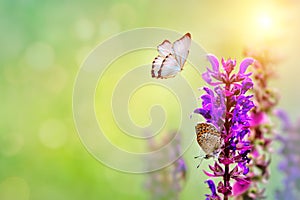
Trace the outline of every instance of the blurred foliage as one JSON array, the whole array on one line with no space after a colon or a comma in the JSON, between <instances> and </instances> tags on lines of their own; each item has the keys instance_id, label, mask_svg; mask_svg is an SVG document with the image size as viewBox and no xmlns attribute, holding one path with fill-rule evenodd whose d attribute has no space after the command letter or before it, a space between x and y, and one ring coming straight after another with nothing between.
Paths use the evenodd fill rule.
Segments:
<instances>
[{"instance_id":1,"label":"blurred foliage","mask_svg":"<svg viewBox=\"0 0 300 200\"><path fill-rule=\"evenodd\" d=\"M265 45L270 48L276 48L284 53L287 61L279 71L281 79L274 83L282 92L282 105L295 116L299 108L299 97L294 97L294 91L298 91L298 68L297 64L299 48L299 5L297 1L269 1L264 4L260 1L249 0L241 2L237 0L219 1L206 1L188 0L184 1L116 0L109 1L49 0L40 1L34 0L1 0L0 5L0 111L0 200L9 200L70 199L74 200L89 199L148 199L143 187L144 176L123 173L110 169L96 161L85 149L78 136L74 125L72 113L72 92L77 72L84 59L94 47L111 36L125 30L146 26L168 28L184 33L190 31L194 40L205 47L208 51L220 56L241 58L245 46ZM192 158L198 154L199 149L194 143L186 154L190 171L187 177L188 181L181 195L181 199L202 199L205 192L204 177L199 170L194 169L196 164ZM256 20L259 12L268 13L275 24L268 30L269 22L265 19L262 26ZM271 180L269 195L279 185L280 177ZM201 83L195 81L196 87L201 87ZM134 108L132 113L141 116ZM275 167L271 173L276 174Z\"/></svg>"}]
</instances>

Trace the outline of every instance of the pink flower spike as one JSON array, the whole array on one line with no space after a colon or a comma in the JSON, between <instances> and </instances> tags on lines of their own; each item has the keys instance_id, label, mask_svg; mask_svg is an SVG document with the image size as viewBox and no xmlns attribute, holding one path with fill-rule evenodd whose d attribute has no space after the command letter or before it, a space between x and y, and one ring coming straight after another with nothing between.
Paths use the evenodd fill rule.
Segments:
<instances>
[{"instance_id":1,"label":"pink flower spike","mask_svg":"<svg viewBox=\"0 0 300 200\"><path fill-rule=\"evenodd\" d=\"M251 181L249 181L245 179L243 179L237 178L236 181L233 186L233 195L236 196L240 195L247 191L249 188L251 184Z\"/></svg>"},{"instance_id":2,"label":"pink flower spike","mask_svg":"<svg viewBox=\"0 0 300 200\"><path fill-rule=\"evenodd\" d=\"M254 59L252 58L245 58L241 63L240 65L240 69L238 73L239 74L244 74L246 71L249 65L253 64L254 63Z\"/></svg>"},{"instance_id":3,"label":"pink flower spike","mask_svg":"<svg viewBox=\"0 0 300 200\"><path fill-rule=\"evenodd\" d=\"M250 115L251 119L250 124L250 126L254 127L258 126L262 124L268 123L269 121L268 117L265 112L257 112L259 113L252 112Z\"/></svg>"},{"instance_id":4,"label":"pink flower spike","mask_svg":"<svg viewBox=\"0 0 300 200\"><path fill-rule=\"evenodd\" d=\"M208 60L211 64L212 68L214 72L219 72L219 62L217 58L217 57L212 54L208 54L207 57Z\"/></svg>"}]
</instances>

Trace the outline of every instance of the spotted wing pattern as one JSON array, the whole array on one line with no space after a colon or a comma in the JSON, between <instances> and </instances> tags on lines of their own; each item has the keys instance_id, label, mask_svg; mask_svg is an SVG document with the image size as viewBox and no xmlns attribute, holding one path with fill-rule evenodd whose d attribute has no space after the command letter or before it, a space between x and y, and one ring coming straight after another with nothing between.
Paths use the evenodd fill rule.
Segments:
<instances>
[{"instance_id":1,"label":"spotted wing pattern","mask_svg":"<svg viewBox=\"0 0 300 200\"><path fill-rule=\"evenodd\" d=\"M222 144L221 134L220 133L214 125L207 123L198 123L195 128L196 130L197 137L197 141L200 146L207 155L208 156L214 156L219 150Z\"/></svg>"},{"instance_id":2,"label":"spotted wing pattern","mask_svg":"<svg viewBox=\"0 0 300 200\"><path fill-rule=\"evenodd\" d=\"M158 73L165 58L159 55L160 56L158 56L153 60L152 64L152 68L151 73L152 77L158 77Z\"/></svg>"}]
</instances>

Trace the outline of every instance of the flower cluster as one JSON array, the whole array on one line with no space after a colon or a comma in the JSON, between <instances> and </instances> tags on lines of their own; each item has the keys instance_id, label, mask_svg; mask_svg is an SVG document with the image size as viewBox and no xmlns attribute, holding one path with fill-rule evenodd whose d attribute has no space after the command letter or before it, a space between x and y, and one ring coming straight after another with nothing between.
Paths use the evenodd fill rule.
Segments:
<instances>
[{"instance_id":1,"label":"flower cluster","mask_svg":"<svg viewBox=\"0 0 300 200\"><path fill-rule=\"evenodd\" d=\"M248 165L250 161L248 155L251 150L251 146L247 138L250 133L250 123L251 119L249 113L254 106L251 95L247 95L247 91L253 87L253 83L250 77L251 73L246 73L248 66L254 63L254 59L250 58L244 59L241 63L237 73L233 73L236 66L236 61L231 59L226 60L222 59L221 63L224 70L220 71L219 60L213 55L208 55L208 59L212 66L212 69L207 68L207 70L202 76L205 81L215 88L212 90L206 87L204 88L205 94L201 96L202 102L202 108L196 108L194 112L203 116L207 122L214 124L220 131L223 142L218 159L213 166L208 166L213 173L205 172L208 177L222 177L223 181L220 181L217 185L217 191L216 193L214 181L210 180L207 181L212 193L211 195L207 195L207 199L220 199L219 194L223 194L225 200L232 195L236 196L244 192L249 188L251 182L247 176L249 170Z\"/></svg>"},{"instance_id":2,"label":"flower cluster","mask_svg":"<svg viewBox=\"0 0 300 200\"><path fill-rule=\"evenodd\" d=\"M279 164L279 170L285 174L284 182L284 186L283 190L277 191L276 195L276 199L281 200L298 199L300 195L300 145L299 147L300 141L300 120L294 125L293 125L285 112L281 111L277 111L277 115L281 120L283 122L283 126L282 131L278 137L281 142L283 146L279 153L282 160Z\"/></svg>"},{"instance_id":3,"label":"flower cluster","mask_svg":"<svg viewBox=\"0 0 300 200\"><path fill-rule=\"evenodd\" d=\"M151 172L147 174L146 189L148 190L152 200L171 199L175 199L173 200L179 199L179 194L181 191L186 180L186 174L187 168L184 159L181 157L169 166L164 168L157 171ZM157 143L153 138L149 140L149 149L152 151L159 149L173 139L176 142L172 142L171 148L167 148L166 151L163 151L159 158L160 159L164 160L168 158L175 159L180 155L181 151L180 138L180 134L174 134L168 134L161 143ZM147 165L149 166L158 160L147 160Z\"/></svg>"},{"instance_id":4,"label":"flower cluster","mask_svg":"<svg viewBox=\"0 0 300 200\"><path fill-rule=\"evenodd\" d=\"M252 77L254 81L253 93L254 95L253 100L255 103L255 107L251 111L250 118L251 116L251 132L248 139L251 143L252 148L250 154L252 160L249 165L250 171L248 175L252 182L248 191L240 195L240 199L259 199L264 197L264 188L261 187L262 183L266 183L269 178L269 167L271 160L271 143L274 138L274 128L270 119L273 114L273 111L279 100L279 96L275 90L269 87L269 82L275 75L273 68L274 65L277 61L268 50L265 50L254 52L249 49L245 51L245 55L253 57L255 61L252 69L253 73Z\"/></svg>"}]
</instances>

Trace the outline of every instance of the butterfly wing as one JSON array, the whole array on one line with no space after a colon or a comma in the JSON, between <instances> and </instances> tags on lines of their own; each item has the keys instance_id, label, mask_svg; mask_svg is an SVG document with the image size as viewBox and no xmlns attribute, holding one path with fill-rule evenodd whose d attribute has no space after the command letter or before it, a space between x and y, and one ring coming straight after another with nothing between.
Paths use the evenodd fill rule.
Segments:
<instances>
[{"instance_id":1,"label":"butterfly wing","mask_svg":"<svg viewBox=\"0 0 300 200\"><path fill-rule=\"evenodd\" d=\"M174 44L172 44L169 40L165 40L159 45L158 45L157 49L160 55L156 57L152 63L152 69L151 71L152 77L159 78L169 78L173 77L177 75L177 73L181 71L188 55L191 42L191 36L189 32L182 37L174 42Z\"/></svg>"},{"instance_id":2,"label":"butterfly wing","mask_svg":"<svg viewBox=\"0 0 300 200\"><path fill-rule=\"evenodd\" d=\"M179 64L181 69L183 68L184 64L189 53L189 49L191 44L191 37L190 33L186 33L184 36L174 42L173 47L174 52L175 56L176 59Z\"/></svg>"},{"instance_id":3,"label":"butterfly wing","mask_svg":"<svg viewBox=\"0 0 300 200\"><path fill-rule=\"evenodd\" d=\"M165 57L170 54L173 54L174 53L173 48L173 47L172 43L168 40L164 40L160 45L158 45L157 49L161 56Z\"/></svg>"},{"instance_id":4,"label":"butterfly wing","mask_svg":"<svg viewBox=\"0 0 300 200\"><path fill-rule=\"evenodd\" d=\"M208 135L206 134L202 137L204 137L204 142L200 145L203 150L207 155L212 156L214 155L217 150L218 152L218 150L221 146L220 139L219 137L212 135Z\"/></svg>"},{"instance_id":5,"label":"butterfly wing","mask_svg":"<svg viewBox=\"0 0 300 200\"><path fill-rule=\"evenodd\" d=\"M173 55L170 54L166 56L166 57L163 61L159 71L158 72L158 78L170 78L176 76L177 73L181 71L181 69L177 61Z\"/></svg>"},{"instance_id":6,"label":"butterfly wing","mask_svg":"<svg viewBox=\"0 0 300 200\"><path fill-rule=\"evenodd\" d=\"M152 67L151 74L153 78L156 77L157 79L158 75L158 71L160 70L162 63L165 58L161 56L157 56L153 61L152 63Z\"/></svg>"},{"instance_id":7,"label":"butterfly wing","mask_svg":"<svg viewBox=\"0 0 300 200\"><path fill-rule=\"evenodd\" d=\"M196 129L197 137L197 141L200 146L207 155L212 156L221 146L221 135L214 125L207 123L200 123L194 128Z\"/></svg>"}]
</instances>

